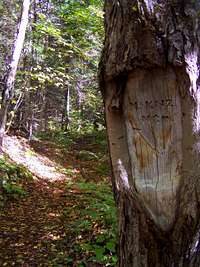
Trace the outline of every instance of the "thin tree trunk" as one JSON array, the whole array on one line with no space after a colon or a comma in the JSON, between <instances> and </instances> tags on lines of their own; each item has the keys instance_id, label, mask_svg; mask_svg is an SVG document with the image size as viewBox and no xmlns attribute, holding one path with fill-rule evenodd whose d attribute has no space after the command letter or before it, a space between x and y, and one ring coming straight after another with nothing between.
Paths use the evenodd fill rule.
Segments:
<instances>
[{"instance_id":1,"label":"thin tree trunk","mask_svg":"<svg viewBox=\"0 0 200 267\"><path fill-rule=\"evenodd\" d=\"M14 85L16 74L17 68L24 42L25 38L26 29L28 22L28 15L30 4L30 0L24 0L23 3L21 19L20 20L18 32L13 47L13 51L10 63L9 69L6 75L3 93L2 98L2 103L0 113L0 147L2 151L3 141L3 137L4 137L8 111L11 99L13 98L14 90Z\"/></svg>"},{"instance_id":2,"label":"thin tree trunk","mask_svg":"<svg viewBox=\"0 0 200 267\"><path fill-rule=\"evenodd\" d=\"M18 111L18 110L23 102L23 98L24 96L23 91L19 96L14 107L12 109L12 114L11 112L10 117L7 123L7 128L5 133L8 133L13 122L16 114Z\"/></svg>"},{"instance_id":3,"label":"thin tree trunk","mask_svg":"<svg viewBox=\"0 0 200 267\"><path fill-rule=\"evenodd\" d=\"M48 92L48 88L49 87L45 88L45 93L43 97L44 108L43 109L44 126L43 128L44 132L47 132L48 130L48 117L49 119L48 114L48 108L49 104L48 99L48 95L47 90Z\"/></svg>"},{"instance_id":4,"label":"thin tree trunk","mask_svg":"<svg viewBox=\"0 0 200 267\"><path fill-rule=\"evenodd\" d=\"M68 86L67 90L67 94L66 109L66 129L68 129L70 118L70 90Z\"/></svg>"},{"instance_id":5,"label":"thin tree trunk","mask_svg":"<svg viewBox=\"0 0 200 267\"><path fill-rule=\"evenodd\" d=\"M196 1L141 1L125 0L121 1L105 0L105 11L106 38L100 66L100 82L105 104L106 120L113 176L113 186L119 217L119 267L200 267L200 262L200 151L200 94L199 71L199 40L200 27L199 18L200 4Z\"/></svg>"},{"instance_id":6,"label":"thin tree trunk","mask_svg":"<svg viewBox=\"0 0 200 267\"><path fill-rule=\"evenodd\" d=\"M34 111L32 111L32 112L29 123L28 129L29 129L28 135L28 139L30 142L33 138L34 124L35 123L34 120L35 119L34 116Z\"/></svg>"},{"instance_id":7,"label":"thin tree trunk","mask_svg":"<svg viewBox=\"0 0 200 267\"><path fill-rule=\"evenodd\" d=\"M64 109L62 123L62 128L67 131L68 129L70 118L70 91L68 87L67 90L65 92L65 98Z\"/></svg>"}]
</instances>

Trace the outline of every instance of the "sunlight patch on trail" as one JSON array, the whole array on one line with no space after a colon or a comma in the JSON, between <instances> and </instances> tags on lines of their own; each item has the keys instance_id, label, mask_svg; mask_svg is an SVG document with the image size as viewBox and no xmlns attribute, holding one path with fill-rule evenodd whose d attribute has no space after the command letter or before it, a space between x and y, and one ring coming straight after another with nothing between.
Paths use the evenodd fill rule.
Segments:
<instances>
[{"instance_id":1,"label":"sunlight patch on trail","mask_svg":"<svg viewBox=\"0 0 200 267\"><path fill-rule=\"evenodd\" d=\"M70 178L65 175L57 169L62 168L54 162L52 161L48 158L44 156L42 156L33 151L25 138L19 138L15 136L5 136L4 143L4 149L5 151L13 161L24 166L31 172L36 176L39 178L47 179L51 181L67 179L67 180Z\"/></svg>"}]
</instances>

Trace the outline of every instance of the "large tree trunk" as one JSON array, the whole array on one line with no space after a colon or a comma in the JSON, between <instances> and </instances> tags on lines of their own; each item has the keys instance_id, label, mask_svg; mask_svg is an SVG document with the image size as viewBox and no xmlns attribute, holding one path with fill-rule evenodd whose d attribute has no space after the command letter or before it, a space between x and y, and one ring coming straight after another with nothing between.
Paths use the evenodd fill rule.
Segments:
<instances>
[{"instance_id":1,"label":"large tree trunk","mask_svg":"<svg viewBox=\"0 0 200 267\"><path fill-rule=\"evenodd\" d=\"M100 84L102 89L105 105L107 128L113 175L113 188L118 208L119 224L119 267L126 267L177 267L200 266L200 135L200 97L199 74L199 56L200 26L199 19L200 5L198 1L164 1L105 0L105 18L106 34L105 45L100 65Z\"/></svg>"},{"instance_id":2,"label":"large tree trunk","mask_svg":"<svg viewBox=\"0 0 200 267\"><path fill-rule=\"evenodd\" d=\"M22 13L17 34L16 39L13 45L13 51L9 66L8 71L5 76L4 87L2 97L2 102L0 112L0 149L2 153L3 138L5 133L5 129L7 118L8 109L11 101L13 97L14 89L14 85L16 74L17 68L24 42L27 24L28 24L28 15L30 4L30 0L24 0L23 3L22 9Z\"/></svg>"}]
</instances>

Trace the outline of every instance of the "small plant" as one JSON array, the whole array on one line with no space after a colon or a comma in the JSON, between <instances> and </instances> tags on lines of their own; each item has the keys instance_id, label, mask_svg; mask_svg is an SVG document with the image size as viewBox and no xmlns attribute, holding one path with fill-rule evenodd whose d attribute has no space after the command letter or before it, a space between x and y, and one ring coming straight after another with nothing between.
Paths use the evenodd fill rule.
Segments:
<instances>
[{"instance_id":1,"label":"small plant","mask_svg":"<svg viewBox=\"0 0 200 267\"><path fill-rule=\"evenodd\" d=\"M96 169L96 171L99 175L103 176L105 176L109 175L110 171L110 170L109 166L107 162L100 162L100 165L99 163Z\"/></svg>"},{"instance_id":2,"label":"small plant","mask_svg":"<svg viewBox=\"0 0 200 267\"><path fill-rule=\"evenodd\" d=\"M75 253L80 260L80 264L87 267L87 263L93 264L97 263L103 266L116 266L117 261L116 248L116 235L117 227L116 210L112 192L110 187L105 183L89 183L82 180L75 184L71 184L70 187L73 193L73 187L80 193L75 197L80 199L77 200L77 205L74 205L69 211L69 207L65 210L69 212L64 212L65 220L69 218L74 218L69 224L68 227L73 230L74 236L77 237L72 245L73 254ZM69 255L70 259L72 259L76 255Z\"/></svg>"},{"instance_id":3,"label":"small plant","mask_svg":"<svg viewBox=\"0 0 200 267\"><path fill-rule=\"evenodd\" d=\"M22 196L26 195L26 191L19 185L13 183L5 182L4 182L2 187L5 193L15 195L13 196L17 195Z\"/></svg>"},{"instance_id":4,"label":"small plant","mask_svg":"<svg viewBox=\"0 0 200 267\"><path fill-rule=\"evenodd\" d=\"M3 207L5 202L7 199L12 197L16 198L20 196L24 196L27 194L22 185L22 181L28 180L32 180L32 175L25 167L9 162L8 159L4 158L0 160L0 207Z\"/></svg>"}]
</instances>

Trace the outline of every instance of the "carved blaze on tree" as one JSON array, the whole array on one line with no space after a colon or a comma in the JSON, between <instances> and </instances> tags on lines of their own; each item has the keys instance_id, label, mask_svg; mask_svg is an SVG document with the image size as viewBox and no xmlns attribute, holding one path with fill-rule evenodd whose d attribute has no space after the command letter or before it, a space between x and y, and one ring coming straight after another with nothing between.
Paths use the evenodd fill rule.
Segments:
<instances>
[{"instance_id":1,"label":"carved blaze on tree","mask_svg":"<svg viewBox=\"0 0 200 267\"><path fill-rule=\"evenodd\" d=\"M105 23L106 37L100 65L100 82L105 104L107 128L113 174L113 187L119 213L119 267L126 267L155 266L155 267L200 266L200 84L199 80L200 2L192 0L183 1L179 0L117 0L105 0Z\"/></svg>"}]
</instances>

